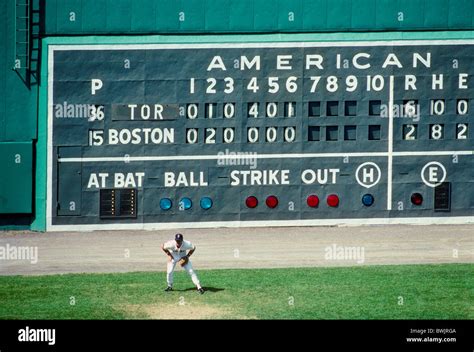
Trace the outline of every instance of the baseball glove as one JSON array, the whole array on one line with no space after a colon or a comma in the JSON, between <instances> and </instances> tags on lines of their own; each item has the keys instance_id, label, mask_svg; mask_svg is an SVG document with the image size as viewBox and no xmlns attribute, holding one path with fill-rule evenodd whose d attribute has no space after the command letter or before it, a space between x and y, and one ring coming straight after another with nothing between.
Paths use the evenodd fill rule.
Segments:
<instances>
[{"instance_id":1,"label":"baseball glove","mask_svg":"<svg viewBox=\"0 0 474 352\"><path fill-rule=\"evenodd\" d=\"M179 261L180 266L182 266L182 267L186 265L188 263L189 259L186 255L185 257L182 257Z\"/></svg>"}]
</instances>

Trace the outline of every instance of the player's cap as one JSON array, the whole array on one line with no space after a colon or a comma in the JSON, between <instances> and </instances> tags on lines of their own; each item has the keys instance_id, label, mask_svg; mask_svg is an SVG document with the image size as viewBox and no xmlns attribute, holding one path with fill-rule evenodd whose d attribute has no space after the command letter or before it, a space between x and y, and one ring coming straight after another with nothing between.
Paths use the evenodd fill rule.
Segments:
<instances>
[{"instance_id":1,"label":"player's cap","mask_svg":"<svg viewBox=\"0 0 474 352\"><path fill-rule=\"evenodd\" d=\"M175 236L175 240L178 241L183 241L183 235L179 233L178 232Z\"/></svg>"}]
</instances>

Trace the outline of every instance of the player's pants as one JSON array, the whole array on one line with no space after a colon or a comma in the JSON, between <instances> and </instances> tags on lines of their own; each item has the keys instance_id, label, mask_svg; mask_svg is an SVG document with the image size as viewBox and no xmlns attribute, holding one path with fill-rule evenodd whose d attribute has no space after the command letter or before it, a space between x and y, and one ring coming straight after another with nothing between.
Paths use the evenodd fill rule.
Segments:
<instances>
[{"instance_id":1,"label":"player's pants","mask_svg":"<svg viewBox=\"0 0 474 352\"><path fill-rule=\"evenodd\" d=\"M167 282L168 286L172 286L173 284L173 276L175 267L179 260L171 260L173 261L168 261L167 266ZM197 288L201 288L200 282L192 266L191 261L187 261L189 262L185 265L183 267L191 277L192 281L196 286Z\"/></svg>"}]
</instances>

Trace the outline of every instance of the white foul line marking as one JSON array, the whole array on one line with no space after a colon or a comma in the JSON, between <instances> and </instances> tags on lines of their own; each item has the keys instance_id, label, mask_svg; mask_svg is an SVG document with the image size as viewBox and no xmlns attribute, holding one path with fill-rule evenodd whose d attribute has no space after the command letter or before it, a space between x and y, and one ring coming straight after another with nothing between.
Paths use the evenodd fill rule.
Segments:
<instances>
[{"instance_id":1,"label":"white foul line marking","mask_svg":"<svg viewBox=\"0 0 474 352\"><path fill-rule=\"evenodd\" d=\"M394 77L392 74L390 77L389 98L389 102L388 107L389 111L388 116L389 119L388 124L388 161L387 182L387 210L392 210L392 180L393 158L393 114L394 92Z\"/></svg>"}]
</instances>

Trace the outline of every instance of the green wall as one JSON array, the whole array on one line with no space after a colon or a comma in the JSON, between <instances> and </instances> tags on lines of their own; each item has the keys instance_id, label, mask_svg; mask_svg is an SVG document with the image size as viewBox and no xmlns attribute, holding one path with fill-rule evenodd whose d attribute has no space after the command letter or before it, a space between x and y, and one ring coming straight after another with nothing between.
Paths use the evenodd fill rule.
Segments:
<instances>
[{"instance_id":1,"label":"green wall","mask_svg":"<svg viewBox=\"0 0 474 352\"><path fill-rule=\"evenodd\" d=\"M474 1L470 0L92 0L46 0L46 34L51 35L76 34L88 35L112 33L189 33L232 32L236 33L251 32L282 32L317 31L321 32L342 31L420 30L460 30L473 28L474 8Z\"/></svg>"},{"instance_id":2,"label":"green wall","mask_svg":"<svg viewBox=\"0 0 474 352\"><path fill-rule=\"evenodd\" d=\"M10 0L4 1L0 2L0 94L0 142L7 141L29 141L36 139L37 87L34 86L29 89L13 69L15 62L15 1Z\"/></svg>"},{"instance_id":3,"label":"green wall","mask_svg":"<svg viewBox=\"0 0 474 352\"><path fill-rule=\"evenodd\" d=\"M2 170L0 186L0 211L2 214L11 213L32 213L32 185L33 163L32 142L2 142L0 145L0 165L2 165Z\"/></svg>"},{"instance_id":4,"label":"green wall","mask_svg":"<svg viewBox=\"0 0 474 352\"><path fill-rule=\"evenodd\" d=\"M37 137L37 86L28 87L13 69L15 62L15 1L0 1L0 172L0 225L7 224L15 225L25 223L32 215L15 216L9 222L4 214L33 214L33 155L34 141Z\"/></svg>"}]
</instances>

